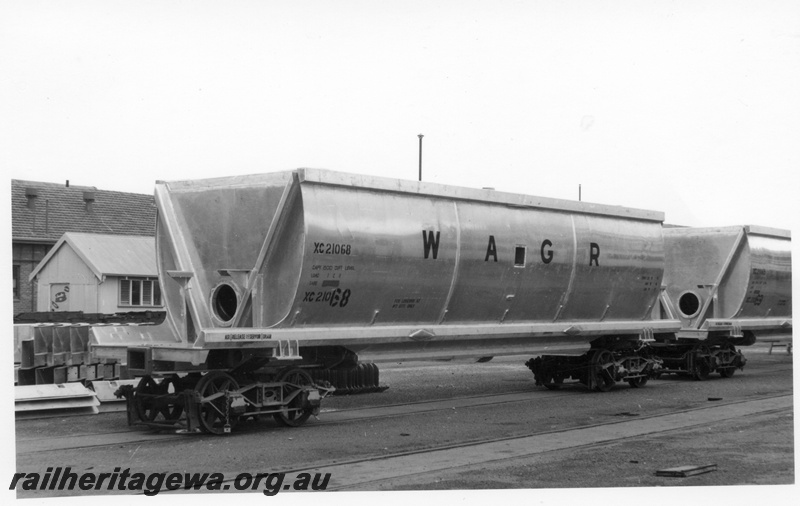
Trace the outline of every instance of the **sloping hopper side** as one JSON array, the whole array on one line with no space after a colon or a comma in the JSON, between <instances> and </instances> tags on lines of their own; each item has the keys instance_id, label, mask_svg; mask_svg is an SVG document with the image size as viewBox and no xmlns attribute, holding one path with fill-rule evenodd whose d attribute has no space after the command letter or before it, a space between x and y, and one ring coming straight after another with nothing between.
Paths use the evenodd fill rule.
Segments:
<instances>
[{"instance_id":1,"label":"sloping hopper side","mask_svg":"<svg viewBox=\"0 0 800 506\"><path fill-rule=\"evenodd\" d=\"M791 317L791 239L788 231L748 226L717 228L677 228L664 230L666 250L665 282L668 295L685 327L699 327L703 322L698 319L707 318L742 319ZM703 314L704 306L709 309Z\"/></svg>"},{"instance_id":2,"label":"sloping hopper side","mask_svg":"<svg viewBox=\"0 0 800 506\"><path fill-rule=\"evenodd\" d=\"M270 249L264 242L282 203L282 198L293 177L292 173L282 173L165 183L155 188L159 213L157 244L158 263L164 298L168 311L168 321L181 341L195 343L200 330L235 325L252 326L249 297L250 271L259 263L259 254Z\"/></svg>"}]
</instances>

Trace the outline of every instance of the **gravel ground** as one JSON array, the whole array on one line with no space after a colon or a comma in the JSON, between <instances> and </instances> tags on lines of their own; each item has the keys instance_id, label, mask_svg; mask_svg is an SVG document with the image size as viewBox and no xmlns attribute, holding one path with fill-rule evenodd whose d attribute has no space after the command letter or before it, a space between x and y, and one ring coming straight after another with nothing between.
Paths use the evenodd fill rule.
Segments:
<instances>
[{"instance_id":1,"label":"gravel ground","mask_svg":"<svg viewBox=\"0 0 800 506\"><path fill-rule=\"evenodd\" d=\"M785 485L794 483L793 413L779 413L720 423L693 429L556 452L504 462L399 479L376 485L375 490L442 490L465 489L624 487L661 486ZM716 471L684 478L655 476L657 470L683 466L716 464Z\"/></svg>"},{"instance_id":2,"label":"gravel ground","mask_svg":"<svg viewBox=\"0 0 800 506\"><path fill-rule=\"evenodd\" d=\"M519 357L498 358L486 364L450 362L441 363L381 364L381 378L390 388L383 393L334 397L324 404L325 410L344 410L468 396L518 392L530 393L529 401L329 424L324 417L297 429L278 428L271 421L241 423L237 433L227 437L191 436L163 442L133 443L53 452L17 454L17 470L30 472L48 465L71 465L84 470L105 470L124 464L134 471L177 471L262 472L382 455L391 452L417 450L490 437L511 437L544 430L565 429L619 420L621 416L646 416L708 406L709 398L722 398L726 402L792 392L792 358L784 352L768 355L764 346L745 350L749 360L745 371L725 380L715 377L703 383L675 377L652 382L638 390L622 384L605 394L590 393L581 386L567 386L555 392L534 386L532 376ZM370 490L435 491L472 490L472 499L479 489L537 489L537 497L546 497L546 489L595 489L599 487L654 487L683 488L736 485L794 484L793 413L777 412L685 430L542 454L531 457L370 484ZM24 439L137 430L127 426L124 412L94 416L17 421L16 439ZM693 464L717 464L717 471L688 478L665 478L653 476L657 469ZM646 498L645 502L656 503L660 496ZM332 496L351 497L345 491ZM625 500L644 500L628 496Z\"/></svg>"}]
</instances>

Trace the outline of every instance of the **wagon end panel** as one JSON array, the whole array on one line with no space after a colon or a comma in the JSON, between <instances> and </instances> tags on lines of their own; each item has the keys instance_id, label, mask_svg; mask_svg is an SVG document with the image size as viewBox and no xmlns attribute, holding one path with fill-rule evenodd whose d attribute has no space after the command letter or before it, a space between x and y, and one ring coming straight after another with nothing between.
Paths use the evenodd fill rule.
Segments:
<instances>
[{"instance_id":1,"label":"wagon end panel","mask_svg":"<svg viewBox=\"0 0 800 506\"><path fill-rule=\"evenodd\" d=\"M163 289L163 296L170 320L182 341L193 343L205 329L238 325L242 320L251 319L249 298L253 287L252 272L258 262L274 217L277 213L286 189L293 179L292 172L266 175L231 177L206 180L159 183L156 187L156 200L159 216L157 224L157 249L159 273Z\"/></svg>"}]
</instances>

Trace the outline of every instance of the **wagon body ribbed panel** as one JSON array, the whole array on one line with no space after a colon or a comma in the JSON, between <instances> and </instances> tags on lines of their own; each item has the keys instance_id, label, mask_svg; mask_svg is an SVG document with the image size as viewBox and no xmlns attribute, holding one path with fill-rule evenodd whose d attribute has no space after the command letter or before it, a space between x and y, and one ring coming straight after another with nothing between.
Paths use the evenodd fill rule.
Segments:
<instances>
[{"instance_id":1,"label":"wagon body ribbed panel","mask_svg":"<svg viewBox=\"0 0 800 506\"><path fill-rule=\"evenodd\" d=\"M410 349L422 358L428 348L432 358L461 348L488 355L537 349L537 339L548 347L584 345L598 336L675 331L676 321L652 321L651 314L658 299L664 271L663 214L659 212L307 169L283 173L156 184L156 202L159 210L157 248L162 290L168 317L164 325L141 338L130 332L101 331L95 336L97 346L160 346L162 356L190 356L192 351L225 348L278 347L281 339L293 339L300 347L330 344L376 353Z\"/></svg>"}]
</instances>

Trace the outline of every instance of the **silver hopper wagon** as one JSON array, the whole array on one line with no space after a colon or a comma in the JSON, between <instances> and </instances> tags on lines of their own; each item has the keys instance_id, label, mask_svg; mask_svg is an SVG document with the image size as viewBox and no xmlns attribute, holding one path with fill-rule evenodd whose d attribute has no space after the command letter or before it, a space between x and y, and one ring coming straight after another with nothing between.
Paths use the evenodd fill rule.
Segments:
<instances>
[{"instance_id":1,"label":"silver hopper wagon","mask_svg":"<svg viewBox=\"0 0 800 506\"><path fill-rule=\"evenodd\" d=\"M158 265L167 318L161 326L93 327L93 351L98 357L124 360L132 373L145 376L139 386L127 395L133 418L154 425L182 425L217 433L226 432L243 415L270 413L287 425L299 425L319 410L320 400L332 390L316 372L354 367L361 361L486 357L505 354L584 353L581 371L572 375L591 388L603 391L619 379L640 387L659 365L658 359L640 351L648 342L672 340L683 325L679 318L659 315L665 262L663 213L310 169L287 172L156 184ZM566 374L537 374L537 383L556 387Z\"/></svg>"}]
</instances>

